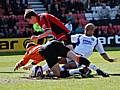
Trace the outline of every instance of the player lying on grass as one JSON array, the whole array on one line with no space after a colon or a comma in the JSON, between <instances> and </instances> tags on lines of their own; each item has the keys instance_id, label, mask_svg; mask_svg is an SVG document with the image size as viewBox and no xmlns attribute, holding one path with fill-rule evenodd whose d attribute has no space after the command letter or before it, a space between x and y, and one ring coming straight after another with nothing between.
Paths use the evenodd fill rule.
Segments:
<instances>
[{"instance_id":1,"label":"player lying on grass","mask_svg":"<svg viewBox=\"0 0 120 90\"><path fill-rule=\"evenodd\" d=\"M59 77L61 77L65 75L61 72L60 71L59 65L58 61L59 63L58 57L62 57L66 58L66 57L71 59L77 62L81 65L85 65L86 66L86 70L90 63L87 59L86 59L77 54L76 54L71 50L58 41L54 40L55 41L51 41L49 42L44 45L35 45L33 42L32 44L30 43L28 44L26 48L27 48L27 51L25 55L22 60L18 63L16 65L14 69L14 70L18 70L21 66L23 66L28 63L29 60L31 59L35 60L29 65L30 68L33 64L34 65L45 59L49 67L54 74L55 75Z\"/></svg>"},{"instance_id":2,"label":"player lying on grass","mask_svg":"<svg viewBox=\"0 0 120 90\"><path fill-rule=\"evenodd\" d=\"M71 41L76 44L75 49L74 47L74 52L75 52L81 55L82 57L87 58L91 56L93 52L94 49L96 49L104 59L110 62L114 62L115 60L114 58L110 58L104 50L103 46L100 41L99 39L94 36L93 36L95 29L95 25L91 23L89 23L85 26L85 30L84 34L80 34L72 35L71 37ZM92 69L95 70L98 74L103 76L104 77L108 76L108 74L103 72L103 71L99 69L94 65L90 65L92 66L88 66ZM76 70L75 73L77 72Z\"/></svg>"},{"instance_id":3,"label":"player lying on grass","mask_svg":"<svg viewBox=\"0 0 120 90\"><path fill-rule=\"evenodd\" d=\"M30 24L34 24L33 25L37 23L38 23L40 27L41 27L43 32L38 35L33 35L31 38L32 40L36 40L41 39L50 35L54 36L57 40L63 40L67 42L65 43L69 43L69 38L68 40L69 36L70 30L68 30L62 22L56 17L50 14L46 13L37 14L34 10L28 9L26 9L24 16L25 20ZM42 42L37 41L40 43Z\"/></svg>"}]
</instances>

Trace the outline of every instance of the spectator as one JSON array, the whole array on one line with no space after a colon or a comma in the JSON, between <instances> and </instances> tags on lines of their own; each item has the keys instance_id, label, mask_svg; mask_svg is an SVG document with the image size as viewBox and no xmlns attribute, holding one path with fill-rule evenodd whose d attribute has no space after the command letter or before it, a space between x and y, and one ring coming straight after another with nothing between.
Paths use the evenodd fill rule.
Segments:
<instances>
[{"instance_id":1,"label":"spectator","mask_svg":"<svg viewBox=\"0 0 120 90\"><path fill-rule=\"evenodd\" d=\"M113 23L109 23L107 30L109 35L114 35L115 34L115 30L112 24Z\"/></svg>"},{"instance_id":2,"label":"spectator","mask_svg":"<svg viewBox=\"0 0 120 90\"><path fill-rule=\"evenodd\" d=\"M84 9L84 5L82 1L83 0L78 0L74 1L75 5L74 3L75 7L75 11L79 10L80 11L84 11L85 7Z\"/></svg>"},{"instance_id":3,"label":"spectator","mask_svg":"<svg viewBox=\"0 0 120 90\"><path fill-rule=\"evenodd\" d=\"M20 1L18 0L16 1L11 1L11 7L14 15L18 15L22 13L21 12Z\"/></svg>"},{"instance_id":4,"label":"spectator","mask_svg":"<svg viewBox=\"0 0 120 90\"><path fill-rule=\"evenodd\" d=\"M6 25L2 25L3 32L5 36L3 37L8 38L8 26Z\"/></svg>"},{"instance_id":5,"label":"spectator","mask_svg":"<svg viewBox=\"0 0 120 90\"><path fill-rule=\"evenodd\" d=\"M3 38L5 36L3 30L4 29L0 29L0 38Z\"/></svg>"},{"instance_id":6,"label":"spectator","mask_svg":"<svg viewBox=\"0 0 120 90\"><path fill-rule=\"evenodd\" d=\"M74 13L70 12L69 13L66 17L67 20L71 20L71 23L74 24L75 22L75 17L74 19L73 14Z\"/></svg>"},{"instance_id":7,"label":"spectator","mask_svg":"<svg viewBox=\"0 0 120 90\"><path fill-rule=\"evenodd\" d=\"M60 14L58 13L60 13L59 9L60 11L60 4L56 2L55 1L52 5L51 3L51 7L50 11L51 9L51 14L55 15L57 18Z\"/></svg>"},{"instance_id":8,"label":"spectator","mask_svg":"<svg viewBox=\"0 0 120 90\"><path fill-rule=\"evenodd\" d=\"M115 19L120 19L120 5L119 8L115 17Z\"/></svg>"},{"instance_id":9,"label":"spectator","mask_svg":"<svg viewBox=\"0 0 120 90\"><path fill-rule=\"evenodd\" d=\"M75 30L75 34L83 34L84 32L84 28L79 22L78 25L76 29Z\"/></svg>"},{"instance_id":10,"label":"spectator","mask_svg":"<svg viewBox=\"0 0 120 90\"><path fill-rule=\"evenodd\" d=\"M102 19L106 19L104 18L110 19L110 11L106 6L104 3L101 8L98 12L99 18Z\"/></svg>"},{"instance_id":11,"label":"spectator","mask_svg":"<svg viewBox=\"0 0 120 90\"><path fill-rule=\"evenodd\" d=\"M67 20L69 21L65 24L66 28L72 32L73 26L72 28L71 20Z\"/></svg>"},{"instance_id":12,"label":"spectator","mask_svg":"<svg viewBox=\"0 0 120 90\"><path fill-rule=\"evenodd\" d=\"M9 16L8 25L9 28L13 28L17 21L14 15L10 15L12 16Z\"/></svg>"},{"instance_id":13,"label":"spectator","mask_svg":"<svg viewBox=\"0 0 120 90\"><path fill-rule=\"evenodd\" d=\"M70 0L65 0L65 6L67 6L65 12L67 13L71 11L71 4Z\"/></svg>"},{"instance_id":14,"label":"spectator","mask_svg":"<svg viewBox=\"0 0 120 90\"><path fill-rule=\"evenodd\" d=\"M116 0L117 4L119 5L120 4L120 0Z\"/></svg>"},{"instance_id":15,"label":"spectator","mask_svg":"<svg viewBox=\"0 0 120 90\"><path fill-rule=\"evenodd\" d=\"M31 37L32 36L32 32L30 31L28 27L27 27L25 31L23 33L23 37Z\"/></svg>"},{"instance_id":16,"label":"spectator","mask_svg":"<svg viewBox=\"0 0 120 90\"><path fill-rule=\"evenodd\" d=\"M15 31L16 36L14 37L18 37L16 38L20 37L20 32L17 26L15 25L13 29L13 31Z\"/></svg>"},{"instance_id":17,"label":"spectator","mask_svg":"<svg viewBox=\"0 0 120 90\"><path fill-rule=\"evenodd\" d=\"M117 34L120 35L120 29Z\"/></svg>"},{"instance_id":18,"label":"spectator","mask_svg":"<svg viewBox=\"0 0 120 90\"><path fill-rule=\"evenodd\" d=\"M114 8L116 6L114 5L118 5L117 4L116 0L109 0L108 2L108 6L109 4L110 8Z\"/></svg>"},{"instance_id":19,"label":"spectator","mask_svg":"<svg viewBox=\"0 0 120 90\"><path fill-rule=\"evenodd\" d=\"M82 2L84 7L82 8L87 9L88 9L89 1L90 0L81 0L81 3ZM80 1L80 0L79 0L79 1Z\"/></svg>"},{"instance_id":20,"label":"spectator","mask_svg":"<svg viewBox=\"0 0 120 90\"><path fill-rule=\"evenodd\" d=\"M61 16L59 17L62 22L65 23L66 23L66 18L65 14L61 14L63 15L59 15Z\"/></svg>"},{"instance_id":21,"label":"spectator","mask_svg":"<svg viewBox=\"0 0 120 90\"><path fill-rule=\"evenodd\" d=\"M16 34L14 30L10 28L9 29L8 38L12 38L16 37Z\"/></svg>"},{"instance_id":22,"label":"spectator","mask_svg":"<svg viewBox=\"0 0 120 90\"><path fill-rule=\"evenodd\" d=\"M27 8L28 4L28 0L20 0L20 7L24 8L23 9Z\"/></svg>"}]
</instances>

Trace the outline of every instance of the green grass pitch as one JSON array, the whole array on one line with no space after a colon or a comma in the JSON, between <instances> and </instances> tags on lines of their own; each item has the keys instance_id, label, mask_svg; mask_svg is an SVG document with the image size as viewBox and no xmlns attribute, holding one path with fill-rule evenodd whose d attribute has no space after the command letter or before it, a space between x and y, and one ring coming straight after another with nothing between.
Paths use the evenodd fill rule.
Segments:
<instances>
[{"instance_id":1,"label":"green grass pitch","mask_svg":"<svg viewBox=\"0 0 120 90\"><path fill-rule=\"evenodd\" d=\"M97 52L93 52L95 53L89 58L91 62L95 64L102 69L107 72L111 74L110 77L104 78L101 76L97 76L94 71L91 73L95 75L94 78L80 78L80 76L74 76L69 78L56 80L49 79L37 80L28 79L26 78L28 75L29 71L25 71L21 69L15 72L13 70L14 65L15 67L16 62L17 62L21 59L23 55L4 56L0 56L0 90L120 90L120 51L107 51L108 54L112 57L117 58L117 62L111 63L104 60L103 59Z\"/></svg>"}]
</instances>

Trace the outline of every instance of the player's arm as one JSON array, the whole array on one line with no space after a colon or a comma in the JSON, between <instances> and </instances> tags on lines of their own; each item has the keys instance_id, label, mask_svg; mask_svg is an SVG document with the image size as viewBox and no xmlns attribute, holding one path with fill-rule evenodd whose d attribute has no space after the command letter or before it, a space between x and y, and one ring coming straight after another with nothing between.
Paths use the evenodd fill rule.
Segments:
<instances>
[{"instance_id":1,"label":"player's arm","mask_svg":"<svg viewBox=\"0 0 120 90\"><path fill-rule=\"evenodd\" d=\"M110 58L106 52L105 52L102 44L99 39L98 42L95 48L96 48L96 49L104 59L110 62L114 62L115 59L114 58Z\"/></svg>"},{"instance_id":2,"label":"player's arm","mask_svg":"<svg viewBox=\"0 0 120 90\"><path fill-rule=\"evenodd\" d=\"M15 65L14 70L15 71L19 69L21 67L27 64L30 59L28 54L26 53L22 59Z\"/></svg>"},{"instance_id":3,"label":"player's arm","mask_svg":"<svg viewBox=\"0 0 120 90\"><path fill-rule=\"evenodd\" d=\"M38 60L32 60L34 61L29 64L23 67L24 70L30 70L30 68L31 68L35 65L39 63Z\"/></svg>"},{"instance_id":4,"label":"player's arm","mask_svg":"<svg viewBox=\"0 0 120 90\"><path fill-rule=\"evenodd\" d=\"M108 53L104 53L100 55L106 60L110 62L114 62L116 60L114 58L110 58L107 54Z\"/></svg>"},{"instance_id":5,"label":"player's arm","mask_svg":"<svg viewBox=\"0 0 120 90\"><path fill-rule=\"evenodd\" d=\"M44 32L44 33L37 36L34 35L32 36L31 37L32 40L36 40L46 37L51 34L52 34L51 30L50 29Z\"/></svg>"}]
</instances>

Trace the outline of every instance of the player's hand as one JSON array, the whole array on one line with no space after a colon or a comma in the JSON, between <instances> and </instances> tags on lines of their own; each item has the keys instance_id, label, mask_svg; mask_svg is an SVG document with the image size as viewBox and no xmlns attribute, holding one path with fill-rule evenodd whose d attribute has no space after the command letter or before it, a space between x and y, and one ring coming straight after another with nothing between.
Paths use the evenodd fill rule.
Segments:
<instances>
[{"instance_id":1,"label":"player's hand","mask_svg":"<svg viewBox=\"0 0 120 90\"><path fill-rule=\"evenodd\" d=\"M32 35L31 38L33 40L38 40L38 36Z\"/></svg>"},{"instance_id":2,"label":"player's hand","mask_svg":"<svg viewBox=\"0 0 120 90\"><path fill-rule=\"evenodd\" d=\"M21 65L17 64L14 69L15 72L17 70L21 67L19 66Z\"/></svg>"},{"instance_id":3,"label":"player's hand","mask_svg":"<svg viewBox=\"0 0 120 90\"><path fill-rule=\"evenodd\" d=\"M107 60L110 62L114 62L118 59L114 58L111 58Z\"/></svg>"},{"instance_id":4,"label":"player's hand","mask_svg":"<svg viewBox=\"0 0 120 90\"><path fill-rule=\"evenodd\" d=\"M30 70L30 68L26 66L22 68L25 70Z\"/></svg>"}]
</instances>

